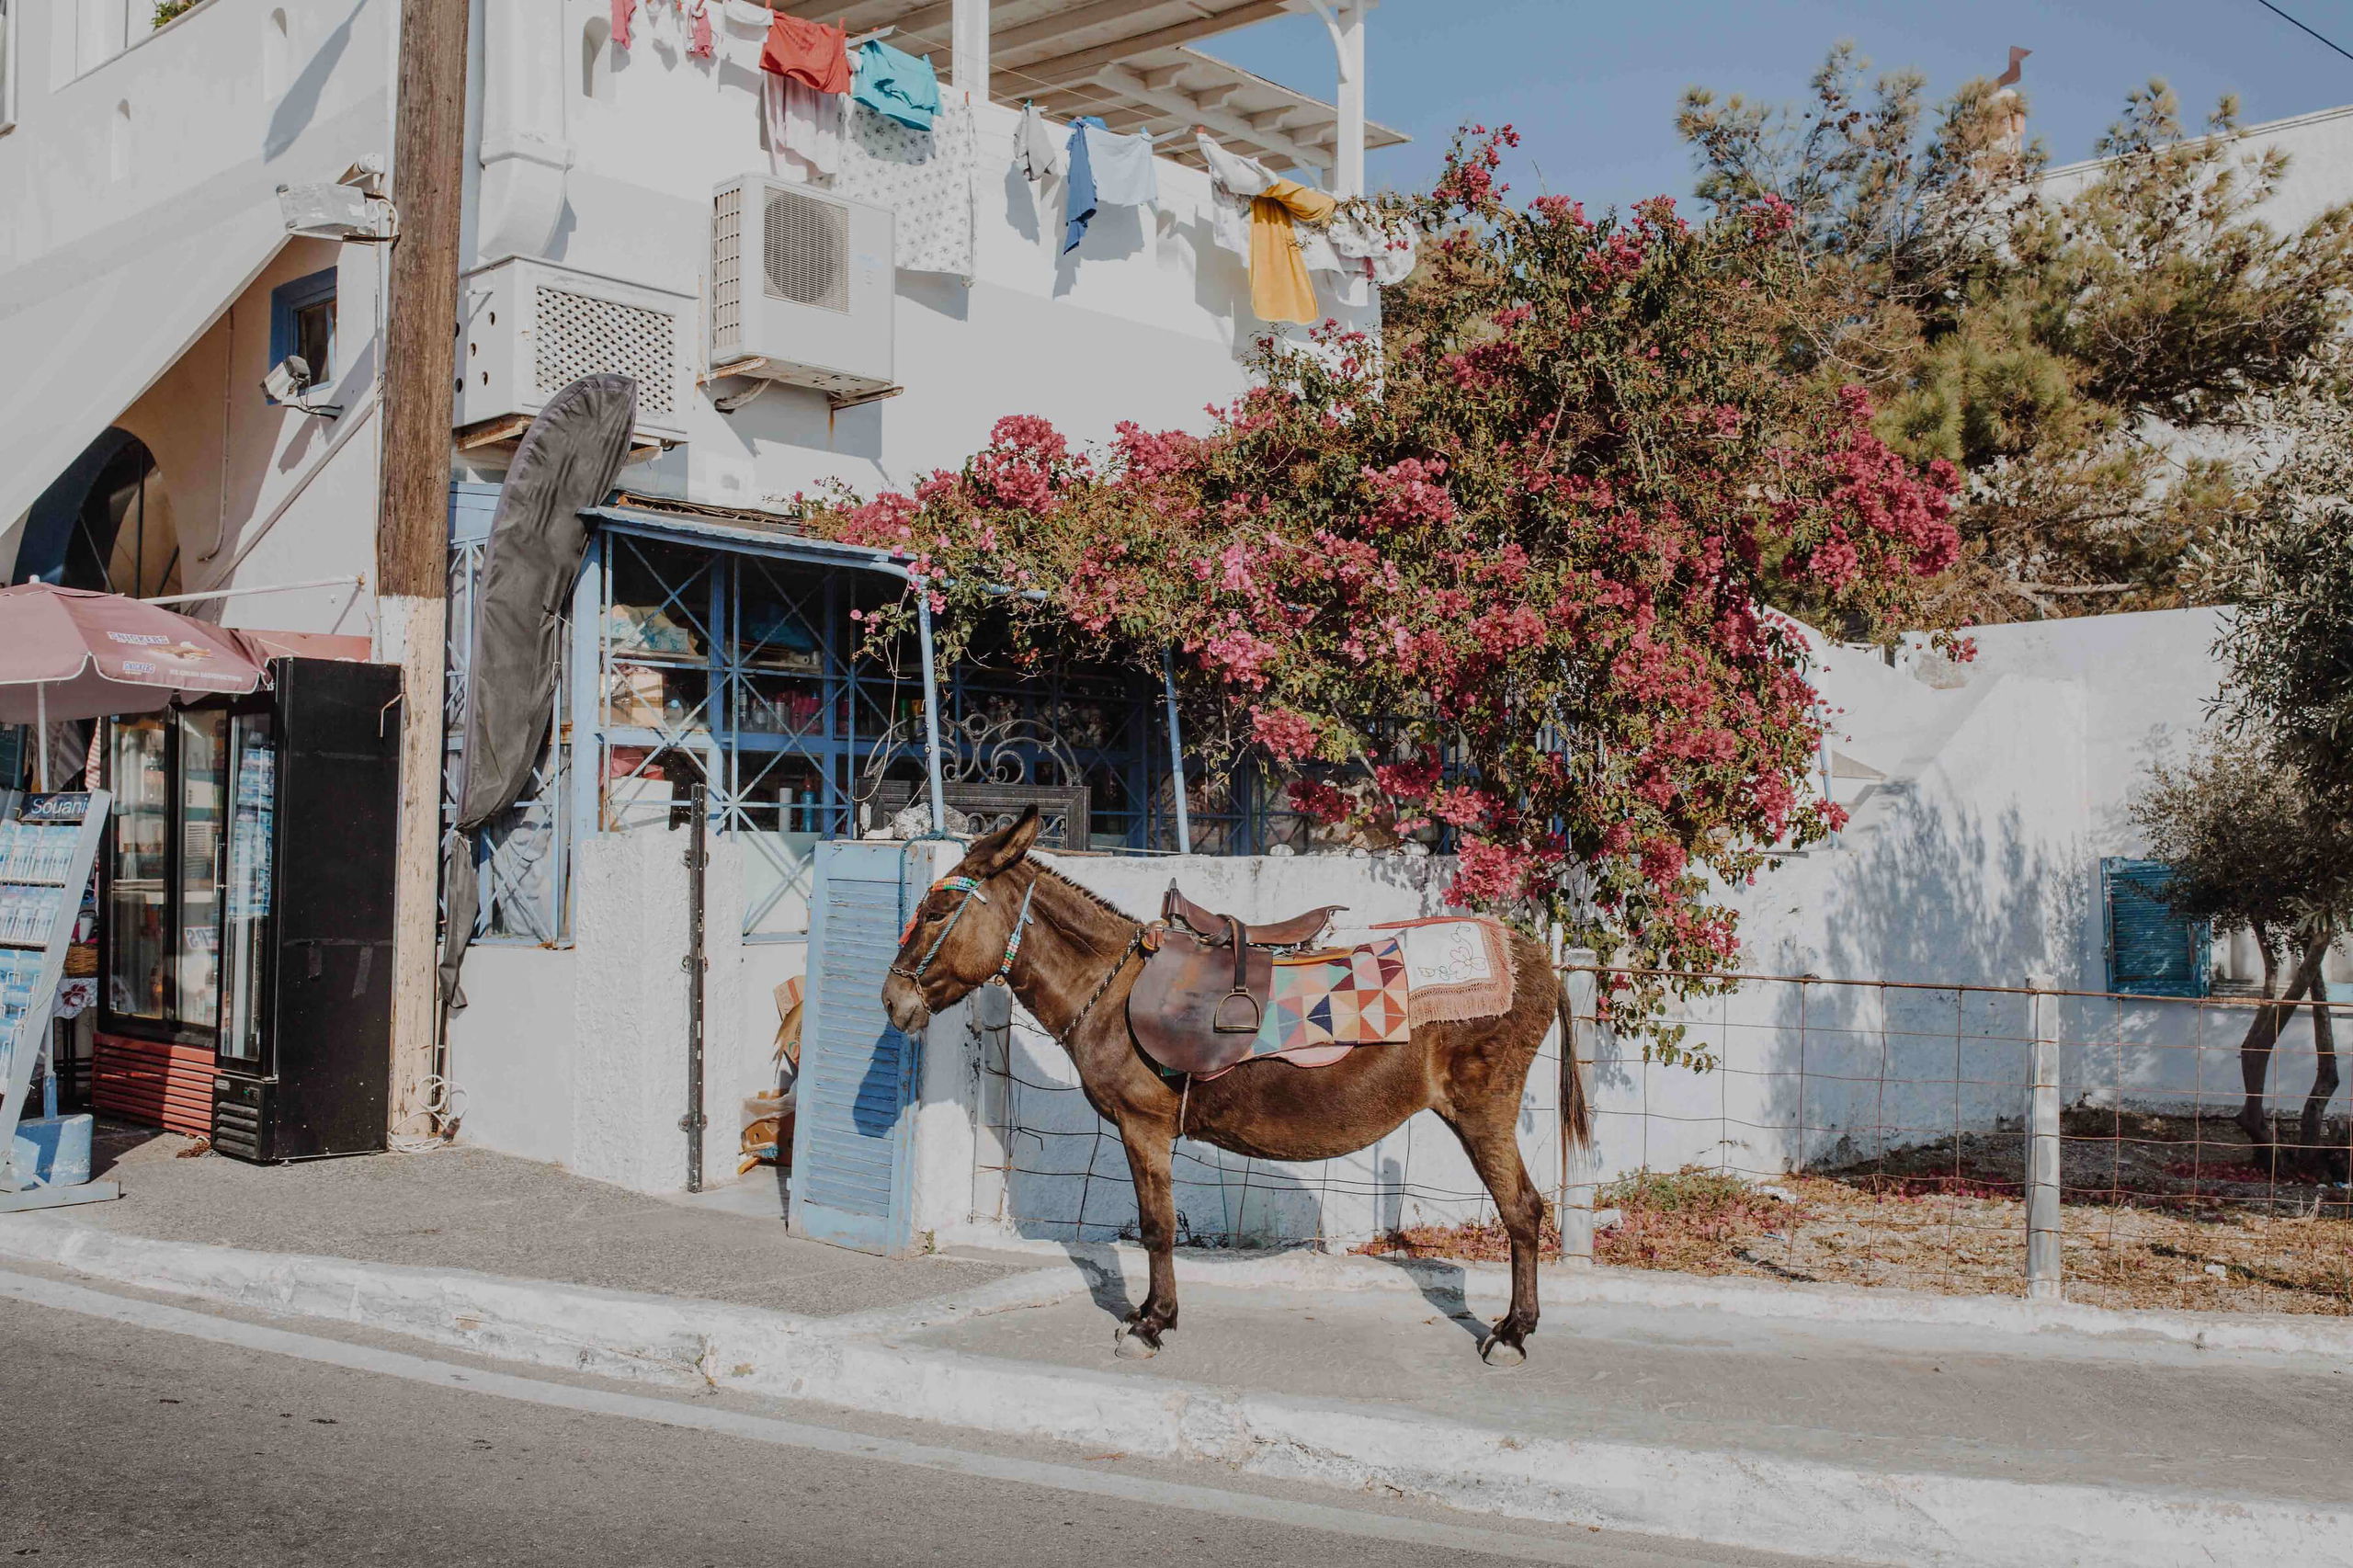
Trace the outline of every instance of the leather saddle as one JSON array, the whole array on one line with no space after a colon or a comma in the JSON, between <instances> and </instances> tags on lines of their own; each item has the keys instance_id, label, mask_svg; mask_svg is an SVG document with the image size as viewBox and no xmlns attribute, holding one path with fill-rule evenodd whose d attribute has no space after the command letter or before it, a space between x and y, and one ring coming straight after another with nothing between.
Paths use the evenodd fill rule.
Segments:
<instances>
[{"instance_id":1,"label":"leather saddle","mask_svg":"<svg viewBox=\"0 0 2353 1568\"><path fill-rule=\"evenodd\" d=\"M1172 884L1165 897L1161 922L1147 929L1145 968L1131 991L1127 1006L1131 1031L1147 1055L1165 1070L1195 1075L1220 1073L1249 1056L1271 994L1275 950L1313 943L1342 905L1326 906L1273 923L1253 926L1191 903Z\"/></svg>"}]
</instances>

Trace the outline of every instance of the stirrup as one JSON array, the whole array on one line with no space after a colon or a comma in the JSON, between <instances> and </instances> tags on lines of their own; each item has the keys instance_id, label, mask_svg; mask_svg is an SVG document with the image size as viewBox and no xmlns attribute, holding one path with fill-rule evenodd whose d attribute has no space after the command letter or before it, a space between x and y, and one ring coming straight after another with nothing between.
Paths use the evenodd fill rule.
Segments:
<instances>
[{"instance_id":1,"label":"stirrup","mask_svg":"<svg viewBox=\"0 0 2353 1568\"><path fill-rule=\"evenodd\" d=\"M1212 1014L1212 1031L1222 1034L1246 1033L1254 1035L1259 1031L1263 1019L1262 1008L1257 1000L1245 990L1236 989L1221 999ZM1247 1008L1247 1022L1229 1022L1229 1011L1237 1002Z\"/></svg>"}]
</instances>

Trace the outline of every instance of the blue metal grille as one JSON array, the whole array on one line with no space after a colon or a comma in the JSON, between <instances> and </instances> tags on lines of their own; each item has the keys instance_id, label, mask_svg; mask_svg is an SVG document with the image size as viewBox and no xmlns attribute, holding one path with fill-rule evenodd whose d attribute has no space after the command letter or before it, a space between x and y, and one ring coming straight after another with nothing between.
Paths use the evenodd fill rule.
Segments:
<instances>
[{"instance_id":1,"label":"blue metal grille","mask_svg":"<svg viewBox=\"0 0 2353 1568\"><path fill-rule=\"evenodd\" d=\"M576 835L680 825L692 783L707 783L713 827L745 846L747 938L797 938L808 932L815 846L859 835L859 778L873 766L915 779L922 770L920 748L891 760L892 736L920 735L921 678L912 655L897 670L861 653L865 633L852 612L880 606L902 591L897 582L870 572L789 558L801 540L682 537L654 516L632 523L601 512L573 595L547 753L521 802L476 839L483 898L476 939L559 943L569 939L566 875ZM1053 733L1076 764L1078 778L1058 778L1042 747L1017 748L1029 783L1085 783L1090 790L1090 848L1152 853L1176 849L1166 724L1158 684L1136 673L1054 661L1032 671L994 649L943 672L940 715L951 736L964 722L1021 720ZM1209 779L1188 760L1195 852L1247 855L1280 841L1305 847L1303 826L1253 767ZM468 676L473 597L498 490L494 484L452 486L447 815Z\"/></svg>"}]
</instances>

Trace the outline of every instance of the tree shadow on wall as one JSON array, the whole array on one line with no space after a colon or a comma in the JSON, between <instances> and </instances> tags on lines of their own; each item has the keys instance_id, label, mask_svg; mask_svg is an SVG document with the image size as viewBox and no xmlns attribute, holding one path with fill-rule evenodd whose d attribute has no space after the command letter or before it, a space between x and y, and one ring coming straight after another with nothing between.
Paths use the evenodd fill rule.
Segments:
<instances>
[{"instance_id":1,"label":"tree shadow on wall","mask_svg":"<svg viewBox=\"0 0 2353 1568\"><path fill-rule=\"evenodd\" d=\"M1747 1061L1726 1065L1748 1075L1745 1096L1726 1097L1727 1140L1745 1140L1766 1168L1850 1162L2020 1115L2034 1027L2031 999L2016 993L2039 975L2073 984L2092 902L2078 846L2033 830L2016 807L1981 815L1904 792L1880 816L1824 856L1819 949L1783 949L1783 969L1865 984L1761 982L1732 1006L1756 1027L1742 1030Z\"/></svg>"}]
</instances>

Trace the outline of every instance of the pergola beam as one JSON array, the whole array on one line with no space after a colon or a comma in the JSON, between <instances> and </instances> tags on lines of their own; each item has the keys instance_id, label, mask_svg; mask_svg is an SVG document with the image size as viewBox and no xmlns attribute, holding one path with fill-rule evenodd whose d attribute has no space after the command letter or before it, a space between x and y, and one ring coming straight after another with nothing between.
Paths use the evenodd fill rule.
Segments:
<instances>
[{"instance_id":1,"label":"pergola beam","mask_svg":"<svg viewBox=\"0 0 2353 1568\"><path fill-rule=\"evenodd\" d=\"M1027 23L1011 26L993 32L993 43L998 55L1010 57L1018 51L1041 44L1052 45L1074 33L1111 23L1127 22L1159 10L1181 7L1198 20L1201 14L1199 6L1185 0L1100 0L1097 3Z\"/></svg>"},{"instance_id":2,"label":"pergola beam","mask_svg":"<svg viewBox=\"0 0 2353 1568\"><path fill-rule=\"evenodd\" d=\"M1249 4L1094 48L1025 62L1024 73L1040 81L1066 81L1093 75L1103 67L1123 62L1143 53L1230 30L1288 12L1288 0L1254 0Z\"/></svg>"},{"instance_id":3,"label":"pergola beam","mask_svg":"<svg viewBox=\"0 0 2353 1568\"><path fill-rule=\"evenodd\" d=\"M1112 91L1183 120L1199 123L1219 133L1290 160L1296 165L1315 168L1327 167L1328 159L1313 154L1305 142L1255 128L1249 120L1219 108L1208 108L1196 98L1173 91L1154 91L1128 67L1113 64L1098 68L1092 79Z\"/></svg>"}]
</instances>

